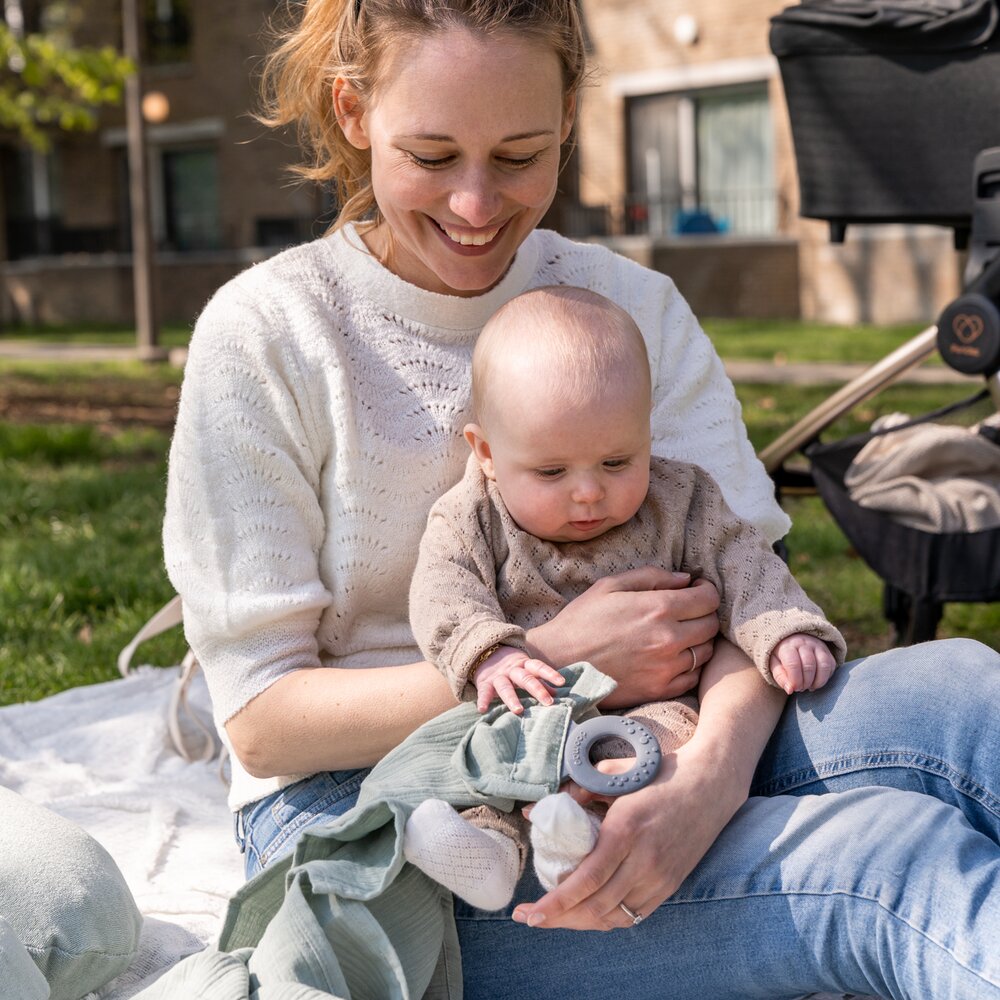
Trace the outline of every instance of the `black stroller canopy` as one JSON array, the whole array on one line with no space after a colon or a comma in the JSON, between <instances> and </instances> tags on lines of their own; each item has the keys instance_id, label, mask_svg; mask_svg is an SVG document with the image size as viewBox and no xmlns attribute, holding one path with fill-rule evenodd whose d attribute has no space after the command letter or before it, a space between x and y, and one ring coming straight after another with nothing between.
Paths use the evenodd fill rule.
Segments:
<instances>
[{"instance_id":1,"label":"black stroller canopy","mask_svg":"<svg viewBox=\"0 0 1000 1000\"><path fill-rule=\"evenodd\" d=\"M946 51L973 47L985 43L993 36L1000 18L996 0L854 0L803 0L799 5L788 8L772 19L772 23L793 29L777 32L775 55L790 55L800 51L845 51L855 48L898 48L911 51L926 50ZM825 30L826 36L818 36L809 28ZM796 24L805 30L794 31Z\"/></svg>"},{"instance_id":2,"label":"black stroller canopy","mask_svg":"<svg viewBox=\"0 0 1000 1000\"><path fill-rule=\"evenodd\" d=\"M968 237L973 207L973 160L982 149L1000 145L1000 0L807 0L784 10L771 19L770 45L779 62L792 128L800 185L800 214L830 221L832 238L841 240L847 224L886 222L927 223L954 228L958 245Z\"/></svg>"}]
</instances>

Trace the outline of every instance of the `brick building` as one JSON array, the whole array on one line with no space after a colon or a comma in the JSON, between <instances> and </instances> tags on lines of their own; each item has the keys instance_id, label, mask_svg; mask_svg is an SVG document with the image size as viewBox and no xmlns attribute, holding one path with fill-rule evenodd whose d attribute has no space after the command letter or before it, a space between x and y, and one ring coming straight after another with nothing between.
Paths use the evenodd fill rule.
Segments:
<instances>
[{"instance_id":1,"label":"brick building","mask_svg":"<svg viewBox=\"0 0 1000 1000\"><path fill-rule=\"evenodd\" d=\"M845 245L831 245L825 224L798 219L794 154L777 65L768 48L768 18L786 5L780 0L583 0L596 83L582 97L577 148L563 176L562 193L547 222L572 236L608 240L623 252L670 273L700 314L816 318L835 322L928 320L956 293L959 268L948 231L923 227L851 227ZM298 157L292 137L277 138L252 119L256 71L265 48L261 28L279 5L271 0L143 0L146 15L144 83L160 308L163 319L190 321L216 285L252 261L323 230L331 208L316 189L291 185L284 169ZM123 320L132 316L124 113L115 108L102 114L100 130L86 135L59 134L49 157L0 141L0 326L18 321ZM77 42L121 45L119 0L80 0ZM18 0L26 13L45 7L37 0Z\"/></svg>"},{"instance_id":2,"label":"brick building","mask_svg":"<svg viewBox=\"0 0 1000 1000\"><path fill-rule=\"evenodd\" d=\"M258 72L266 44L261 32L278 5L272 0L144 0L144 106L160 309L164 320L190 321L221 281L277 248L321 233L329 208L315 187L294 185L285 168L298 159L293 137L276 136L253 119ZM132 293L125 117L121 107L102 111L100 128L94 133L56 133L52 152L45 156L13 143L0 144L0 265L6 294L0 297L0 321L130 320ZM82 45L123 44L119 0L79 0L73 40ZM20 0L26 12L43 6Z\"/></svg>"}]
</instances>

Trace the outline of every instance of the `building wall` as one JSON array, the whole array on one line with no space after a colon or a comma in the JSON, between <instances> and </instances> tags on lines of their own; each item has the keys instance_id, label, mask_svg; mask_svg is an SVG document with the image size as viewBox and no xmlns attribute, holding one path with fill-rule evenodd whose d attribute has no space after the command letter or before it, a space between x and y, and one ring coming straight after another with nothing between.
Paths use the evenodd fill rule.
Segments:
<instances>
[{"instance_id":1,"label":"building wall","mask_svg":"<svg viewBox=\"0 0 1000 1000\"><path fill-rule=\"evenodd\" d=\"M104 323L128 325L134 317L133 281L130 256L106 253L102 255L71 255L10 262L1 267L4 294L0 296L0 327L11 323L41 324ZM213 293L225 282L263 256L263 252L248 250L208 253L162 254L158 257L154 285L154 295L160 305L161 321L191 325Z\"/></svg>"},{"instance_id":2,"label":"building wall","mask_svg":"<svg viewBox=\"0 0 1000 1000\"><path fill-rule=\"evenodd\" d=\"M777 298L792 316L844 324L930 322L959 291L960 258L952 248L952 231L928 227L878 226L849 227L843 245L831 244L827 224L798 217L798 181L791 130L780 73L768 45L769 20L793 0L588 0L583 3L592 45L593 86L584 93L578 123L581 200L589 205L610 205L614 215L627 192L626 98L630 95L700 88L741 79L767 80L773 121L778 240L797 242L798 254L793 266L787 251L771 259L786 261L789 270L779 282L785 291L794 278L799 290L796 303L785 293ZM683 237L668 258L661 249L656 258L686 272L686 282L706 291L704 314L731 315L759 306L731 297L732 283L725 268L711 276L712 259L696 252L682 265ZM694 17L698 30L695 42L679 40L674 28L686 17Z\"/></svg>"},{"instance_id":3,"label":"building wall","mask_svg":"<svg viewBox=\"0 0 1000 1000\"><path fill-rule=\"evenodd\" d=\"M691 236L683 241L660 241L634 237L623 237L606 241L613 249L645 266L669 275L696 315L733 318L746 317L779 319L797 316L799 311L799 246L794 239L742 240L736 241L717 236Z\"/></svg>"}]
</instances>

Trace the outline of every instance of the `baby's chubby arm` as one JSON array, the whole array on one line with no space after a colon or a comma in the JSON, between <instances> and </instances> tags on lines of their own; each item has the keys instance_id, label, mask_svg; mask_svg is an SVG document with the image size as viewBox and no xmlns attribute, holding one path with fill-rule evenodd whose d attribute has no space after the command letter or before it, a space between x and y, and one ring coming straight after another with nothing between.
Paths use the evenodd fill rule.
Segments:
<instances>
[{"instance_id":1,"label":"baby's chubby arm","mask_svg":"<svg viewBox=\"0 0 1000 1000\"><path fill-rule=\"evenodd\" d=\"M826 684L836 667L836 660L826 642L809 634L796 633L784 638L777 643L770 657L769 667L775 684L788 694L808 690L817 690Z\"/></svg>"},{"instance_id":2,"label":"baby's chubby arm","mask_svg":"<svg viewBox=\"0 0 1000 1000\"><path fill-rule=\"evenodd\" d=\"M554 699L547 685L558 686L564 684L564 678L555 669L539 659L530 658L522 649L501 645L492 650L474 670L470 679L477 689L477 710L484 713L497 696L515 714L523 714L523 707L517 693L519 689L534 697L543 705L552 705Z\"/></svg>"}]
</instances>

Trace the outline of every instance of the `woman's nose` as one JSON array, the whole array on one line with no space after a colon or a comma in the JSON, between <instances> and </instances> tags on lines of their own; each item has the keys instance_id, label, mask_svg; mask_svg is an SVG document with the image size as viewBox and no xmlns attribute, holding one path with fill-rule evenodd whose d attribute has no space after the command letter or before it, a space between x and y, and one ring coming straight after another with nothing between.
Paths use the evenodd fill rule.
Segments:
<instances>
[{"instance_id":1,"label":"woman's nose","mask_svg":"<svg viewBox=\"0 0 1000 1000\"><path fill-rule=\"evenodd\" d=\"M485 171L466 171L452 192L449 201L449 207L456 216L471 226L478 227L486 226L497 218L502 202L500 193Z\"/></svg>"}]
</instances>

